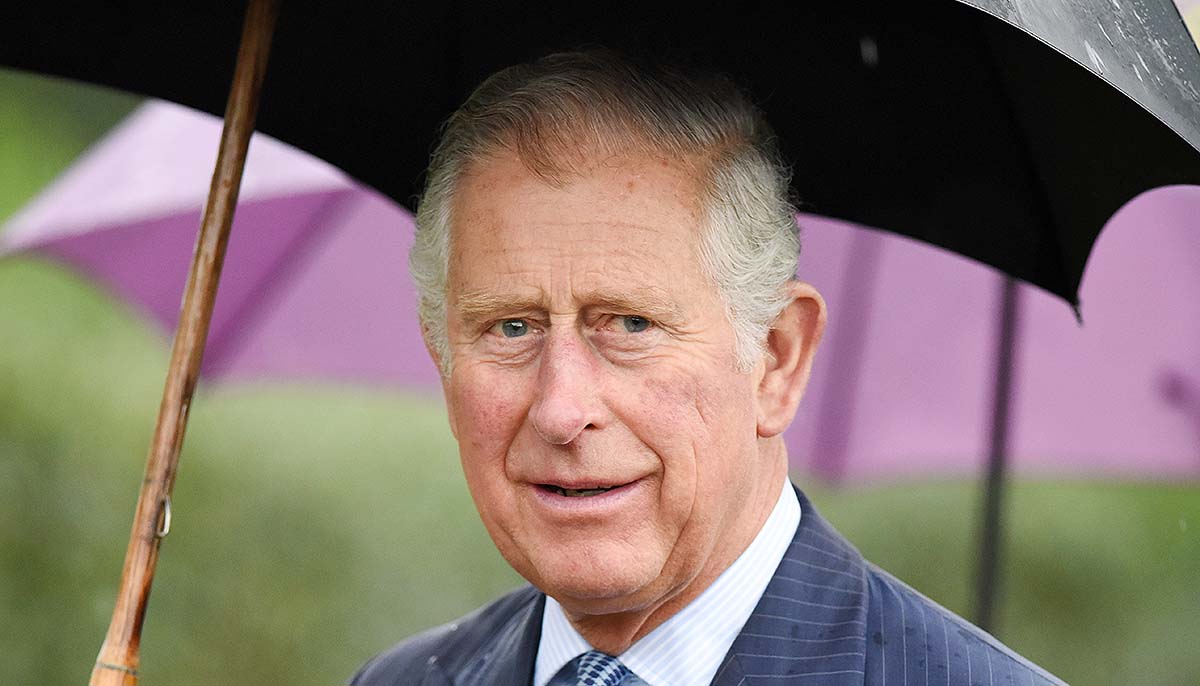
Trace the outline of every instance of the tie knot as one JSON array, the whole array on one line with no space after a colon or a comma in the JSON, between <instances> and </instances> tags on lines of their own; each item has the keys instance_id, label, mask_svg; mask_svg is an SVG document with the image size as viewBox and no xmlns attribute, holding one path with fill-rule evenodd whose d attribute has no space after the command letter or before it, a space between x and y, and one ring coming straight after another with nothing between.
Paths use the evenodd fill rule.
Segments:
<instances>
[{"instance_id":1,"label":"tie knot","mask_svg":"<svg viewBox=\"0 0 1200 686\"><path fill-rule=\"evenodd\" d=\"M577 657L577 686L617 686L629 674L629 670L616 658L607 654L595 650L591 650Z\"/></svg>"}]
</instances>

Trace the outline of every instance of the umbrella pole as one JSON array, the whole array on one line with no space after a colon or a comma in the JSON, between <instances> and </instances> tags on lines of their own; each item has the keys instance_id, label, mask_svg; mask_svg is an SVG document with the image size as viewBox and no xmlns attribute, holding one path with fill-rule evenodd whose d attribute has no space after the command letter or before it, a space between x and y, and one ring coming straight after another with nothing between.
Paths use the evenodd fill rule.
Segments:
<instances>
[{"instance_id":1,"label":"umbrella pole","mask_svg":"<svg viewBox=\"0 0 1200 686\"><path fill-rule=\"evenodd\" d=\"M177 469L189 407L199 373L206 338L249 143L253 131L279 0L249 0L216 164L184 296L156 426L150 447L111 623L91 675L90 686L137 686L141 632L161 541L170 528L170 497Z\"/></svg>"},{"instance_id":2,"label":"umbrella pole","mask_svg":"<svg viewBox=\"0 0 1200 686\"><path fill-rule=\"evenodd\" d=\"M1020 293L1017 281L1005 275L1001 290L1001 309L992 414L991 442L984 488L980 543L975 590L974 622L985 631L994 632L994 611L999 590L999 572L1001 549L1003 544L1002 511L1006 477L1015 352L1020 304Z\"/></svg>"}]
</instances>

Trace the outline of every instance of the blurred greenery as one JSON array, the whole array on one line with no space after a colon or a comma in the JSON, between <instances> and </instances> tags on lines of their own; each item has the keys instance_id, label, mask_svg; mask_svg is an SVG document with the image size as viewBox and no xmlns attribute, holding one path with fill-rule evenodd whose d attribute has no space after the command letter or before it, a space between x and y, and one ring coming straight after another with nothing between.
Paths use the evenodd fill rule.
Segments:
<instances>
[{"instance_id":1,"label":"blurred greenery","mask_svg":"<svg viewBox=\"0 0 1200 686\"><path fill-rule=\"evenodd\" d=\"M6 220L22 203L52 179L98 137L110 128L136 106L140 99L122 92L13 70L0 69L0 222Z\"/></svg>"},{"instance_id":2,"label":"blurred greenery","mask_svg":"<svg viewBox=\"0 0 1200 686\"><path fill-rule=\"evenodd\" d=\"M448 620L521 582L497 555L476 517L459 473L455 449L438 399L365 388L202 385L193 406L174 502L174 530L163 546L143 642L142 683L185 686L215 683L329 684L341 682L368 656L411 632ZM85 683L107 625L166 364L167 342L136 314L60 266L27 259L0 260L0 617L0 684ZM1073 683L1200 684L1200 484L1017 482L1007 503L1009 544L1004 561L1005 594L999 634L1007 643ZM820 507L870 558L957 612L968 612L975 537L976 485L962 482L925 482L840 490L807 488ZM137 102L127 96L0 72L0 218L9 214Z\"/></svg>"}]
</instances>

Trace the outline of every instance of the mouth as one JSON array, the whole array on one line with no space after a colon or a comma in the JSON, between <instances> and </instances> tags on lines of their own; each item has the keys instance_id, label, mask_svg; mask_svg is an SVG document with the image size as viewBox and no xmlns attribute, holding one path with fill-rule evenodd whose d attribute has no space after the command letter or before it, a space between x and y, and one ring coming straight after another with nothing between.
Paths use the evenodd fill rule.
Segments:
<instances>
[{"instance_id":1,"label":"mouth","mask_svg":"<svg viewBox=\"0 0 1200 686\"><path fill-rule=\"evenodd\" d=\"M556 494L560 496L575 498L596 496L610 491L623 485L607 486L602 486L587 488L566 488L550 484L538 484L539 488L550 493Z\"/></svg>"},{"instance_id":2,"label":"mouth","mask_svg":"<svg viewBox=\"0 0 1200 686\"><path fill-rule=\"evenodd\" d=\"M552 483L531 483L532 491L537 496L532 500L539 505L537 510L553 520L590 521L596 518L607 521L611 517L620 516L635 504L635 499L646 493L646 478L639 478L629 482L616 482L606 479L559 481Z\"/></svg>"}]
</instances>

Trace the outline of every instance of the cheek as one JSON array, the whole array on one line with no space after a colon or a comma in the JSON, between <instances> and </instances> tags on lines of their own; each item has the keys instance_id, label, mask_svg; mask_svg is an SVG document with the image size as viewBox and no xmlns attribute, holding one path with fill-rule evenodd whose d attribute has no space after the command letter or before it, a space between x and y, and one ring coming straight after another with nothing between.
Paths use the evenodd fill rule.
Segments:
<instances>
[{"instance_id":1,"label":"cheek","mask_svg":"<svg viewBox=\"0 0 1200 686\"><path fill-rule=\"evenodd\" d=\"M687 519L698 521L724 517L732 499L744 492L744 481L754 478L757 435L752 384L748 377L731 372L727 374L714 374L657 379L646 384L645 401L657 416L648 431L658 433L664 457L664 496L669 507L687 509Z\"/></svg>"},{"instance_id":2,"label":"cheek","mask_svg":"<svg viewBox=\"0 0 1200 686\"><path fill-rule=\"evenodd\" d=\"M645 381L639 398L641 422L687 438L699 453L708 453L703 447L728 442L753 442L756 435L756 426L751 382L747 376L731 372L726 375L717 375L701 378L686 374L654 377Z\"/></svg>"},{"instance_id":3,"label":"cheek","mask_svg":"<svg viewBox=\"0 0 1200 686\"><path fill-rule=\"evenodd\" d=\"M661 456L664 466L664 490L674 498L699 497L714 482L719 483L727 478L756 446L756 427L750 383L747 378L731 372L727 375L662 375L646 380L636 398L637 408L629 413L637 434Z\"/></svg>"},{"instance_id":4,"label":"cheek","mask_svg":"<svg viewBox=\"0 0 1200 686\"><path fill-rule=\"evenodd\" d=\"M507 473L507 456L509 447L520 428L528 403L523 385L474 370L456 368L446 386L447 402L459 447L459 455L466 482L483 523L506 558L510 555L515 506L511 485Z\"/></svg>"},{"instance_id":5,"label":"cheek","mask_svg":"<svg viewBox=\"0 0 1200 686\"><path fill-rule=\"evenodd\" d=\"M478 373L471 370L456 370L446 388L448 411L464 464L468 471L480 461L489 462L494 459L501 459L518 431L531 402L531 396L524 382L509 378L497 378L495 374Z\"/></svg>"}]
</instances>

